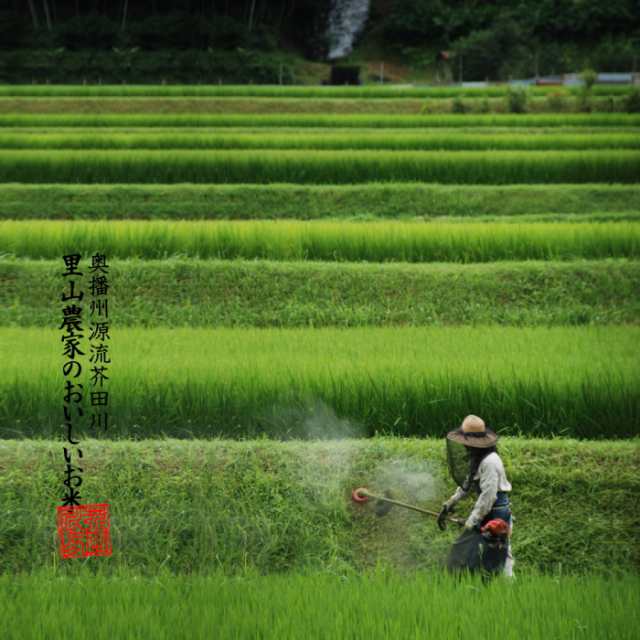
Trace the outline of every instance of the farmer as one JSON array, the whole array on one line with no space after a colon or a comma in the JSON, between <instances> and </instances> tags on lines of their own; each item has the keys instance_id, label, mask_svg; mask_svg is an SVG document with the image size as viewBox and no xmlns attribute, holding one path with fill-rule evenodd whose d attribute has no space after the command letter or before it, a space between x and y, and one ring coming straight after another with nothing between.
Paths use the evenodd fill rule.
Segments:
<instances>
[{"instance_id":1,"label":"farmer","mask_svg":"<svg viewBox=\"0 0 640 640\"><path fill-rule=\"evenodd\" d=\"M438 524L441 529L445 528L447 515L453 511L457 503L472 491L478 495L474 506L464 525L464 531L452 547L448 562L449 570L468 569L472 571L482 569L492 574L502 570L505 576L513 577L513 560L510 543L512 528L512 519L508 494L512 488L506 476L503 463L496 450L497 435L486 427L482 419L474 415L467 415L459 428L447 434L447 454L450 472L459 486L451 498L444 503L438 518Z\"/></svg>"}]
</instances>

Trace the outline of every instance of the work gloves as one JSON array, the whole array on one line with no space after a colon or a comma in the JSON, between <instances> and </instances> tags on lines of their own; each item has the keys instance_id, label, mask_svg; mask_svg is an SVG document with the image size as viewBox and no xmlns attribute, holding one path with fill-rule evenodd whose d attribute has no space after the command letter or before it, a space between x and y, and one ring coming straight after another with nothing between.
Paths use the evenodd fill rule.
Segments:
<instances>
[{"instance_id":1,"label":"work gloves","mask_svg":"<svg viewBox=\"0 0 640 640\"><path fill-rule=\"evenodd\" d=\"M465 531L473 531L480 532L481 527L480 526L480 525L475 523L470 520L472 519L468 519L465 523L464 527Z\"/></svg>"},{"instance_id":2,"label":"work gloves","mask_svg":"<svg viewBox=\"0 0 640 640\"><path fill-rule=\"evenodd\" d=\"M449 505L449 503L444 503L440 512L437 519L437 523L439 528L443 531L446 529L447 517L449 514L453 512L454 507Z\"/></svg>"}]
</instances>

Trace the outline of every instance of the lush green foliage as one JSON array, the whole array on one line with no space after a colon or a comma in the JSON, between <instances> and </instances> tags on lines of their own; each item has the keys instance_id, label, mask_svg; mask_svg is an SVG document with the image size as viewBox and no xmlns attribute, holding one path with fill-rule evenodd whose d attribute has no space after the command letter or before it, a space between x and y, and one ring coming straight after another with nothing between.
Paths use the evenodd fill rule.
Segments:
<instances>
[{"instance_id":1,"label":"lush green foliage","mask_svg":"<svg viewBox=\"0 0 640 640\"><path fill-rule=\"evenodd\" d=\"M414 183L369 183L365 185L293 185L289 184L139 185L0 184L0 218L86 218L220 218L242 219L281 218L309 219L322 218L410 218L416 216L454 216L451 221L488 216L503 219L526 220L526 216L537 216L545 220L559 219L563 216L604 219L615 214L632 219L640 214L640 185L579 184L565 185L445 185Z\"/></svg>"},{"instance_id":2,"label":"lush green foliage","mask_svg":"<svg viewBox=\"0 0 640 640\"><path fill-rule=\"evenodd\" d=\"M340 417L353 421L346 431L363 436L378 432L405 435L441 435L447 426L480 407L489 421L501 430L537 435L568 434L583 437L627 437L639 434L640 398L636 392L640 375L635 345L640 337L638 327L526 328L499 327L405 328L399 332L394 328L284 330L202 329L121 329L115 334L110 351L112 357L110 390L113 398L111 437L153 437L164 433L189 437L238 436L265 433L275 436L309 436L308 412L319 400L333 408ZM61 424L59 368L62 350L59 333L51 329L1 329L0 352L4 375L0 385L0 433L4 436L52 436ZM331 424L318 423L315 436L335 436Z\"/></svg>"},{"instance_id":3,"label":"lush green foliage","mask_svg":"<svg viewBox=\"0 0 640 640\"><path fill-rule=\"evenodd\" d=\"M51 3L18 5L11 12L3 13L0 34L5 41L2 48L22 48L27 55L31 49L46 47L67 50L71 53L97 54L103 51L118 53L122 51L173 53L187 52L191 54L200 53L214 59L228 52L250 52L254 63L278 47L280 39L285 39L289 47L294 46L310 55L319 56L327 47L325 35L328 6L326 1L299 0L294 4L272 0L237 1L224 7L201 3L197 8L180 3L164 3L145 6L111 3L100 6L84 7L65 0L55 0ZM236 81L242 78L242 68L235 73ZM188 69L183 69L182 78L189 78Z\"/></svg>"},{"instance_id":4,"label":"lush green foliage","mask_svg":"<svg viewBox=\"0 0 640 640\"><path fill-rule=\"evenodd\" d=\"M51 2L11 4L0 22L0 43L3 48L15 49L18 65L11 77L18 81L28 81L35 75L55 81L82 80L81 69L95 81L100 74L113 82L123 78L139 82L160 81L163 66L152 63L156 54L184 55L184 60L204 60L201 64L171 66L171 76L183 81L216 81L211 69L218 58L237 52L246 53L246 61L256 65L275 51L292 50L314 60L325 60L330 46L327 24L332 4L327 0L298 0L291 2L268 0L246 0L223 4L163 2L144 7L114 2L85 8L68 0L55 0ZM637 44L632 36L640 27L634 0L617 0L604 6L595 0L585 0L576 5L546 0L542 2L499 3L437 2L430 0L396 0L372 3L364 31L365 40L389 59L400 58L435 70L435 52L445 48L457 55L452 61L458 75L463 71L457 56L464 57L464 78L471 79L522 77L575 70L589 64L599 69L632 69ZM251 78L240 65L234 74L229 74L229 81L242 82ZM93 67L76 64L73 55L99 58ZM43 49L52 58L37 65L29 57ZM113 58L111 65L105 65L105 55Z\"/></svg>"},{"instance_id":5,"label":"lush green foliage","mask_svg":"<svg viewBox=\"0 0 640 640\"><path fill-rule=\"evenodd\" d=\"M506 97L507 110L512 113L525 113L528 109L528 104L529 94L526 87L510 87Z\"/></svg>"},{"instance_id":6,"label":"lush green foliage","mask_svg":"<svg viewBox=\"0 0 640 640\"><path fill-rule=\"evenodd\" d=\"M549 0L533 3L471 3L460 1L444 3L431 0L395 0L386 7L378 9L377 18L383 25L381 31L387 45L401 55L414 57L417 64L427 42L435 49L448 49L453 55L448 65L441 63L441 72L460 80L503 79L569 72L591 65L598 69L615 71L634 68L634 52L638 49L633 34L638 28L638 14L632 0L620 0L604 5L596 0L588 0L578 3L565 3Z\"/></svg>"},{"instance_id":7,"label":"lush green foliage","mask_svg":"<svg viewBox=\"0 0 640 640\"><path fill-rule=\"evenodd\" d=\"M633 113L640 113L640 89L636 88L635 90L626 97L626 111Z\"/></svg>"},{"instance_id":8,"label":"lush green foliage","mask_svg":"<svg viewBox=\"0 0 640 640\"><path fill-rule=\"evenodd\" d=\"M239 49L227 51L177 50L142 51L132 47L123 47L105 51L86 50L74 51L60 47L54 48L42 44L38 49L3 51L0 57L0 81L9 83L36 82L40 83L89 82L99 86L102 82L120 84L125 83L164 82L173 83L188 82L193 83L212 82L237 83L241 82L274 85L281 81L287 84L295 81L296 67L302 62L299 56L281 51L263 52L257 55L255 50Z\"/></svg>"},{"instance_id":9,"label":"lush green foliage","mask_svg":"<svg viewBox=\"0 0 640 640\"><path fill-rule=\"evenodd\" d=\"M623 260L556 262L414 265L246 261L220 261L183 259L110 261L115 287L109 294L115 309L113 323L119 327L135 325L150 327L207 326L231 326L252 327L393 326L437 324L577 325L582 324L636 324L640 322L640 263ZM59 323L59 309L51 303L60 293L59 261L0 260L0 325L52 327Z\"/></svg>"},{"instance_id":10,"label":"lush green foliage","mask_svg":"<svg viewBox=\"0 0 640 640\"><path fill-rule=\"evenodd\" d=\"M83 221L7 221L0 221L0 252L22 257L53 259L70 252L105 252L112 257L160 258L173 255L229 259L233 258L291 260L436 262L440 261L473 262L522 259L552 259L622 257L637 257L640 253L640 224L635 222L551 223L471 222L467 223L379 221L375 222L275 221Z\"/></svg>"},{"instance_id":11,"label":"lush green foliage","mask_svg":"<svg viewBox=\"0 0 640 640\"><path fill-rule=\"evenodd\" d=\"M77 562L61 562L56 551L57 539L52 523L62 487L60 466L64 461L61 441L0 440L0 572L38 571L55 566L60 577L81 575L85 570L108 573L123 570L156 577L163 570L179 573L209 573L219 569L229 574L323 569L341 574L383 563L407 570L439 567L458 531L454 526L441 534L433 518L396 508L383 518L376 517L371 505L359 506L349 500L352 488L364 485L379 491L391 488L400 499L435 510L455 487L447 472L444 439L371 439L307 442L158 440L139 442L84 439L82 445L86 475L81 490L86 503L109 501L112 512L113 556ZM511 497L514 514L513 546L517 584L523 579L523 570L540 569L566 574L608 573L640 570L640 550L636 542L640 520L632 498L640 492L640 442L595 442L502 438L498 446L514 490ZM340 428L338 420L320 409L315 416L317 422ZM473 499L462 501L456 511L462 516L471 510ZM0 610L7 598L0 594Z\"/></svg>"}]
</instances>

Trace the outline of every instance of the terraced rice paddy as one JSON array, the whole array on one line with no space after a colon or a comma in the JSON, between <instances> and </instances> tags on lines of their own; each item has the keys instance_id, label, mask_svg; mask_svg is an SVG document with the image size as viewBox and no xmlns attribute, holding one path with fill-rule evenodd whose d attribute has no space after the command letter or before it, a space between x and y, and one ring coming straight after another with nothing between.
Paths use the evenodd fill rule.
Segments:
<instances>
[{"instance_id":1,"label":"terraced rice paddy","mask_svg":"<svg viewBox=\"0 0 640 640\"><path fill-rule=\"evenodd\" d=\"M344 129L361 128L426 129L433 128L494 128L498 127L519 128L614 127L636 128L640 126L640 115L618 113L568 114L499 114L440 115L342 114L338 115L302 114L175 114L104 113L100 114L57 113L39 114L4 114L0 115L0 128L17 127L68 127L154 127L285 127L290 129L327 127Z\"/></svg>"},{"instance_id":2,"label":"terraced rice paddy","mask_svg":"<svg viewBox=\"0 0 640 640\"><path fill-rule=\"evenodd\" d=\"M0 221L0 251L20 257L52 259L74 249L87 253L101 249L114 257L141 257L154 259L175 255L222 259L321 260L329 261L482 262L502 260L637 257L640 252L640 224L633 222L563 223L472 223L434 222L430 223L384 222L218 221L79 221L71 222L49 221Z\"/></svg>"},{"instance_id":3,"label":"terraced rice paddy","mask_svg":"<svg viewBox=\"0 0 640 640\"><path fill-rule=\"evenodd\" d=\"M486 634L510 637L631 637L638 567L637 514L640 409L638 344L640 317L640 116L624 113L408 114L401 100L504 99L505 88L456 91L448 88L26 86L0 88L1 100L33 101L22 113L0 108L0 565L0 572L34 572L15 585L0 580L0 613L29 616L25 602L48 608L83 585L82 571L106 573L92 582L92 598L129 613L111 631L133 635L141 619L152 630L158 615L186 625L169 605L149 613L139 595L182 594L216 602L202 625L227 623L219 637L278 632L278 637L300 637L295 617L277 614L286 605L334 637L347 637L356 625L370 637L405 637L437 633L439 637L468 637L465 625L451 626L450 612L468 591L516 621L512 636L486 621ZM436 509L453 487L446 474L442 436L468 413L477 413L502 435L501 450L514 486L516 571L543 570L563 577L524 575L516 585L447 584L433 574L357 577L378 563L397 569L438 569L452 535L413 514L384 521L347 503L352 486L374 482L380 465L395 460L426 466L433 481L423 503ZM112 427L106 434L84 430L88 499L113 502L114 555L107 565L60 563L49 515L59 500L62 473L52 460L61 446L59 275L63 252L80 252L85 260L98 250L112 263ZM296 113L295 100L353 100L353 113ZM197 102L191 112L148 112L134 101L153 97ZM339 587L317 569L343 576L348 614L332 607ZM199 584L192 578L137 582L162 572L215 574ZM565 574L616 573L624 569L632 576L571 578ZM624 90L595 87L603 99L624 97ZM375 112L357 112L356 100L376 102ZM267 98L290 106L268 114ZM248 576L294 570L313 575ZM50 637L51 629L40 623L33 636ZM210 114L198 100L218 101ZM396 620L397 607L416 614ZM236 113L224 109L246 99Z\"/></svg>"},{"instance_id":4,"label":"terraced rice paddy","mask_svg":"<svg viewBox=\"0 0 640 640\"><path fill-rule=\"evenodd\" d=\"M357 130L347 135L339 131L313 129L306 133L287 134L286 130L273 129L266 133L259 129L246 134L240 130L230 133L206 133L196 130L183 131L172 129L148 132L133 130L121 134L118 129L106 131L62 131L41 133L38 129L19 132L0 129L0 149L150 149L307 149L330 150L376 149L404 151L415 150L549 150L640 149L640 141L637 134L604 132L594 129L580 133L524 132L514 134L507 129L496 132L461 132L457 129L407 133L393 129L379 131Z\"/></svg>"},{"instance_id":5,"label":"terraced rice paddy","mask_svg":"<svg viewBox=\"0 0 640 640\"><path fill-rule=\"evenodd\" d=\"M269 150L252 153L242 150L172 150L169 155L163 150L63 150L30 150L6 150L0 154L0 172L8 182L159 183L240 183L255 182L324 183L333 184L375 181L418 181L466 184L559 183L591 183L600 180L607 182L634 183L640 173L640 151L631 150L545 151L504 151L498 154L487 151L394 151L380 150L354 151L314 150L313 154L301 149Z\"/></svg>"},{"instance_id":6,"label":"terraced rice paddy","mask_svg":"<svg viewBox=\"0 0 640 640\"><path fill-rule=\"evenodd\" d=\"M113 345L112 391L121 401L113 408L114 436L136 434L150 438L157 433L200 436L268 433L275 436L304 437L305 428L300 416L321 402L354 421L354 427L345 428L345 435L388 433L436 436L446 430L452 415L464 414L470 406L481 405L507 431L538 435L558 433L583 437L628 437L636 432L624 416L640 416L640 399L636 392L640 378L640 363L628 346L640 340L638 327L590 328L402 328L366 328L349 330L290 330L130 329L119 331ZM0 412L0 423L11 435L55 433L57 427L56 336L52 330L5 329L6 348L0 351L7 375ZM31 412L38 412L37 430L29 426ZM27 365L29 354L37 357Z\"/></svg>"}]
</instances>

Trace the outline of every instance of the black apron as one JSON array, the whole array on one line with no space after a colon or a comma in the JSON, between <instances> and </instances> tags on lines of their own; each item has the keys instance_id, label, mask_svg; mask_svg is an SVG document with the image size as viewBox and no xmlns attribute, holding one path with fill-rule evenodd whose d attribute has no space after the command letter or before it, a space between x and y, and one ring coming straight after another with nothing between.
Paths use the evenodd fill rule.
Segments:
<instances>
[{"instance_id":1,"label":"black apron","mask_svg":"<svg viewBox=\"0 0 640 640\"><path fill-rule=\"evenodd\" d=\"M485 575L494 575L502 571L507 558L508 550L508 544L502 544L495 540L486 538L478 531L465 529L452 545L446 564L448 571L455 573L467 571L472 573L481 572ZM500 518L511 524L511 514L507 492L498 492L496 500L490 512L486 515L481 524L482 526L492 519Z\"/></svg>"}]
</instances>

